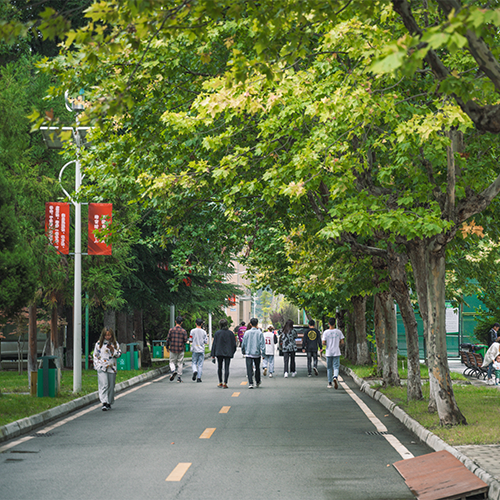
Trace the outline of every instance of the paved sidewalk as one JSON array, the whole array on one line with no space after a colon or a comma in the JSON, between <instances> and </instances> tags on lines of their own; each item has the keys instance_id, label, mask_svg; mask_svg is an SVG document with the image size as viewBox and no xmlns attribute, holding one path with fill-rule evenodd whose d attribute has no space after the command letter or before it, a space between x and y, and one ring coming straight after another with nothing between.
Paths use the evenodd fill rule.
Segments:
<instances>
[{"instance_id":1,"label":"paved sidewalk","mask_svg":"<svg viewBox=\"0 0 500 500\"><path fill-rule=\"evenodd\" d=\"M500 500L500 445L451 446L426 429L416 421L410 417L401 409L379 391L373 390L367 382L360 378L351 370L341 365L341 371L347 375L351 376L360 389L382 404L409 429L430 447L436 451L446 450L456 457L473 473L489 485L488 500ZM463 374L464 367L458 359L449 359L449 370ZM477 386L487 386L487 381L473 377L467 377L471 384ZM491 386L491 390L500 390L500 386Z\"/></svg>"}]
</instances>

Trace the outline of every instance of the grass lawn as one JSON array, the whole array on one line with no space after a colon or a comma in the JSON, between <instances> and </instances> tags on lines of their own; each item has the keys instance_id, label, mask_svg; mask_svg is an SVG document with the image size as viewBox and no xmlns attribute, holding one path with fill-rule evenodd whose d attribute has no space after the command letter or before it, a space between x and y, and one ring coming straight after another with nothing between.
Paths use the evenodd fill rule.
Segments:
<instances>
[{"instance_id":1,"label":"grass lawn","mask_svg":"<svg viewBox=\"0 0 500 500\"><path fill-rule=\"evenodd\" d=\"M429 388L427 367L421 365L421 373L423 384L422 388L424 399L420 401L407 402L406 386L382 388L374 386L400 407L415 420L449 444L453 446L479 444L498 444L500 440L500 391L493 386L478 387L468 384L467 378L460 374L452 372L451 377L454 382L453 388L456 401L468 424L447 428L440 426L439 419L436 413L432 414L428 412ZM373 367L357 367L342 359L342 365L350 367L360 378L377 378ZM407 372L402 367L400 359L400 377L404 380L407 376ZM464 384L459 383L464 380Z\"/></svg>"},{"instance_id":2,"label":"grass lawn","mask_svg":"<svg viewBox=\"0 0 500 500\"><path fill-rule=\"evenodd\" d=\"M21 375L16 371L0 371L0 389L1 393L0 400L0 426L36 414L98 390L97 377L97 371L82 369L82 389L80 393L73 394L73 370L62 370L60 394L56 397L34 397L29 394L28 372L24 371ZM154 368L141 370L117 371L116 384L166 364L168 360L162 363L155 363Z\"/></svg>"}]
</instances>

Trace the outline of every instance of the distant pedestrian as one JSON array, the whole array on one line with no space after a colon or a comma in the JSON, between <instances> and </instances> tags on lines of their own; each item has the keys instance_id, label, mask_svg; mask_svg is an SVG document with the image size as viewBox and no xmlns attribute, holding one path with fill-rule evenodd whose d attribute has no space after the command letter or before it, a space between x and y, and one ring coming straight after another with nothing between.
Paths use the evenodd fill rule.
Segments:
<instances>
[{"instance_id":1,"label":"distant pedestrian","mask_svg":"<svg viewBox=\"0 0 500 500\"><path fill-rule=\"evenodd\" d=\"M318 377L318 350L321 351L322 345L321 335L319 331L315 328L315 321L310 319L309 324L309 330L305 333L303 337L302 350L307 353L307 364L308 376L311 377L312 375L312 370L314 370L314 374Z\"/></svg>"},{"instance_id":2,"label":"distant pedestrian","mask_svg":"<svg viewBox=\"0 0 500 500\"><path fill-rule=\"evenodd\" d=\"M265 352L262 365L263 367L263 376L267 376L267 372L269 372L269 377L273 378L274 368L275 345L278 342L276 334L272 325L269 325L267 331L263 333L265 345Z\"/></svg>"},{"instance_id":3,"label":"distant pedestrian","mask_svg":"<svg viewBox=\"0 0 500 500\"><path fill-rule=\"evenodd\" d=\"M226 319L221 319L219 322L219 330L215 332L212 345L211 354L213 361L217 357L218 369L218 378L219 382L218 387L227 389L228 387L229 369L231 360L233 357L236 350L236 339L233 332L228 329L228 323Z\"/></svg>"},{"instance_id":4,"label":"distant pedestrian","mask_svg":"<svg viewBox=\"0 0 500 500\"><path fill-rule=\"evenodd\" d=\"M183 363L184 359L185 345L188 341L187 332L182 328L183 318L179 315L175 320L176 324L175 327L170 329L168 334L166 343L170 353L170 368L171 372L170 381L174 380L176 375L178 374L177 382L182 382Z\"/></svg>"},{"instance_id":5,"label":"distant pedestrian","mask_svg":"<svg viewBox=\"0 0 500 500\"><path fill-rule=\"evenodd\" d=\"M205 355L205 347L208 343L208 336L206 331L202 328L203 320L199 318L195 320L196 328L192 329L190 333L190 338L192 357L192 372L193 370L192 380L201 383L202 372Z\"/></svg>"},{"instance_id":6,"label":"distant pedestrian","mask_svg":"<svg viewBox=\"0 0 500 500\"><path fill-rule=\"evenodd\" d=\"M117 364L116 360L120 357L121 351L113 330L105 327L102 331L99 339L95 346L93 356L93 363L94 367L97 371L98 382L99 398L102 404L102 411L110 410L114 400L114 393L117 369Z\"/></svg>"},{"instance_id":7,"label":"distant pedestrian","mask_svg":"<svg viewBox=\"0 0 500 500\"><path fill-rule=\"evenodd\" d=\"M338 378L340 362L340 357L341 353L340 348L344 343L344 336L340 329L335 328L336 323L335 318L329 318L329 328L323 332L323 345L326 345L327 373L328 379L328 386L326 387L331 388L333 383L336 389L338 389Z\"/></svg>"},{"instance_id":8,"label":"distant pedestrian","mask_svg":"<svg viewBox=\"0 0 500 500\"><path fill-rule=\"evenodd\" d=\"M500 328L500 324L498 323L494 323L488 334L488 346L490 347L496 340L499 334L498 332Z\"/></svg>"},{"instance_id":9,"label":"distant pedestrian","mask_svg":"<svg viewBox=\"0 0 500 500\"><path fill-rule=\"evenodd\" d=\"M261 383L260 362L260 357L265 354L265 345L263 333L258 327L258 319L253 317L250 321L251 328L246 330L242 341L241 350L246 359L247 377L248 377L249 389L253 389L253 370L255 366L255 375L256 387L259 387Z\"/></svg>"},{"instance_id":10,"label":"distant pedestrian","mask_svg":"<svg viewBox=\"0 0 500 500\"><path fill-rule=\"evenodd\" d=\"M493 363L496 358L500 353L500 335L494 343L490 346L485 355L483 361L482 366L487 368L487 384L490 385L494 384L492 378L492 374L494 369L493 367Z\"/></svg>"},{"instance_id":11,"label":"distant pedestrian","mask_svg":"<svg viewBox=\"0 0 500 500\"><path fill-rule=\"evenodd\" d=\"M284 377L287 378L290 370L292 377L296 377L296 364L295 357L297 349L296 340L297 334L293 326L293 321L288 318L280 335L280 340L279 340L284 359Z\"/></svg>"},{"instance_id":12,"label":"distant pedestrian","mask_svg":"<svg viewBox=\"0 0 500 500\"><path fill-rule=\"evenodd\" d=\"M247 327L244 321L242 321L236 330L238 341L238 345L241 346L241 345L245 331L247 330Z\"/></svg>"}]
</instances>

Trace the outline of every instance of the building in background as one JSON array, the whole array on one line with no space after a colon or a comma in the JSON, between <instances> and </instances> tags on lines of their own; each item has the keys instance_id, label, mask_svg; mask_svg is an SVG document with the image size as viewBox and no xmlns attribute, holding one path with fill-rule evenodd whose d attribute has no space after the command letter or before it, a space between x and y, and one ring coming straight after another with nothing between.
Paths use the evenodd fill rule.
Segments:
<instances>
[{"instance_id":1,"label":"building in background","mask_svg":"<svg viewBox=\"0 0 500 500\"><path fill-rule=\"evenodd\" d=\"M228 282L239 286L242 291L242 295L233 296L233 299L225 309L226 315L230 317L232 321L230 328L232 329L243 321L247 324L251 318L254 309L253 304L253 298L252 293L249 287L250 283L246 276L246 268L241 264L235 261L234 265L235 269L235 273L228 277Z\"/></svg>"}]
</instances>

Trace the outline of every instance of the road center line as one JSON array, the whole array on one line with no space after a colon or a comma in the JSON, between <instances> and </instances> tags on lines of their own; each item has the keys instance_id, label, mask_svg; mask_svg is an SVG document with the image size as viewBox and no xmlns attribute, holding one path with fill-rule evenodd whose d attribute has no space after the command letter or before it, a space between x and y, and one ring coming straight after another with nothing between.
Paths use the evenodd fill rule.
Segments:
<instances>
[{"instance_id":1,"label":"road center line","mask_svg":"<svg viewBox=\"0 0 500 500\"><path fill-rule=\"evenodd\" d=\"M166 479L166 481L180 481L183 477L189 468L192 464L190 463L179 463L170 474Z\"/></svg>"},{"instance_id":2,"label":"road center line","mask_svg":"<svg viewBox=\"0 0 500 500\"><path fill-rule=\"evenodd\" d=\"M216 429L217 428L208 428L201 434L199 439L209 439L212 435Z\"/></svg>"},{"instance_id":3,"label":"road center line","mask_svg":"<svg viewBox=\"0 0 500 500\"><path fill-rule=\"evenodd\" d=\"M230 406L223 406L219 413L228 413L228 412L230 408Z\"/></svg>"},{"instance_id":4,"label":"road center line","mask_svg":"<svg viewBox=\"0 0 500 500\"><path fill-rule=\"evenodd\" d=\"M239 384L243 386L248 384L248 381L244 381Z\"/></svg>"},{"instance_id":5,"label":"road center line","mask_svg":"<svg viewBox=\"0 0 500 500\"><path fill-rule=\"evenodd\" d=\"M232 397L238 397L240 394L240 392L234 392L232 395Z\"/></svg>"}]
</instances>

